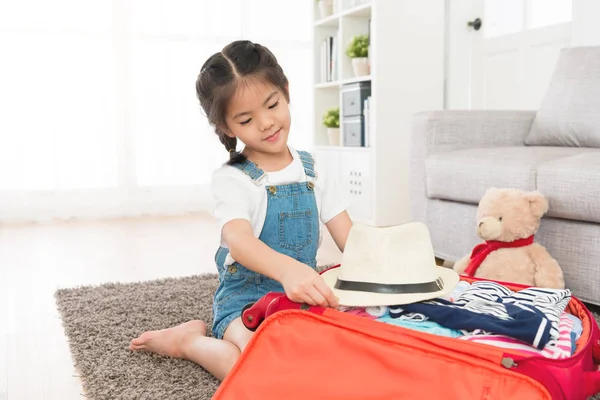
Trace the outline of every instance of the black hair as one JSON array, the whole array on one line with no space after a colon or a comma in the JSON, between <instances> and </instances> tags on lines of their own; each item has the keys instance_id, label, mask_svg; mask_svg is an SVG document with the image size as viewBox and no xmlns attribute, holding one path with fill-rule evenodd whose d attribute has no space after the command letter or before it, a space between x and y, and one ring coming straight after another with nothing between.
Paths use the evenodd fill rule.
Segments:
<instances>
[{"instance_id":1,"label":"black hair","mask_svg":"<svg viewBox=\"0 0 600 400\"><path fill-rule=\"evenodd\" d=\"M227 107L239 84L246 83L250 80L257 79L271 84L279 89L284 95L285 99L289 104L288 80L277 60L270 50L259 44L246 40L239 40L231 43L224 47L221 51L210 56L202 66L196 81L196 90L197 96L210 124L215 128L215 132L229 154L229 165L245 161L245 156L236 151L237 137L230 137L220 128L226 126L226 119Z\"/></svg>"}]
</instances>

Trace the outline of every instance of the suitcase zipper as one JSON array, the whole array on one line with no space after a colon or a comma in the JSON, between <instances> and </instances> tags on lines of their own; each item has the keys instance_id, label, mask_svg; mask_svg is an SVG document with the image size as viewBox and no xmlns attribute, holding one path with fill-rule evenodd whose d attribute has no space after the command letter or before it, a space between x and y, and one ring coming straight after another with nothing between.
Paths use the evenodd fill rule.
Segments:
<instances>
[{"instance_id":1,"label":"suitcase zipper","mask_svg":"<svg viewBox=\"0 0 600 400\"><path fill-rule=\"evenodd\" d=\"M534 360L529 360L525 359L521 360L517 363L514 358L510 357L504 356L501 362L502 366L508 369L514 370L522 374L534 379L543 385L549 392L553 400L558 400L565 399L565 396L557 381L554 378L543 366L539 366Z\"/></svg>"},{"instance_id":2,"label":"suitcase zipper","mask_svg":"<svg viewBox=\"0 0 600 400\"><path fill-rule=\"evenodd\" d=\"M503 366L508 369L513 368L511 367L516 367L517 365L513 359L508 357L503 357L501 361L502 366Z\"/></svg>"}]
</instances>

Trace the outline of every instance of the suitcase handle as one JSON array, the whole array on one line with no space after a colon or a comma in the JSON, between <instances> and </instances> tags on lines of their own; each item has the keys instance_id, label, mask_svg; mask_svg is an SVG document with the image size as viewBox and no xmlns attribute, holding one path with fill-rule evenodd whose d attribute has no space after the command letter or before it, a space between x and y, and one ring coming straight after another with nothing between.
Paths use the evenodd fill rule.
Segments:
<instances>
[{"instance_id":1,"label":"suitcase handle","mask_svg":"<svg viewBox=\"0 0 600 400\"><path fill-rule=\"evenodd\" d=\"M279 311L295 309L296 310L305 310L317 313L322 313L323 307L315 306L311 306L307 304L294 302L287 297L285 293L277 292L269 292L254 303L248 303L243 307L241 319L245 327L251 331L256 331L262 322L271 315Z\"/></svg>"},{"instance_id":2,"label":"suitcase handle","mask_svg":"<svg viewBox=\"0 0 600 400\"><path fill-rule=\"evenodd\" d=\"M285 293L273 292L269 292L258 300L258 301L246 304L243 308L241 318L244 325L249 330L254 332L268 315L267 312L269 305L276 299L282 296L285 296Z\"/></svg>"},{"instance_id":3,"label":"suitcase handle","mask_svg":"<svg viewBox=\"0 0 600 400\"><path fill-rule=\"evenodd\" d=\"M308 310L314 312L321 313L324 307L310 306L307 304L293 302L287 298L286 294L282 292L269 292L257 301L246 304L243 308L241 318L245 327L251 331L256 331L265 318L276 312L281 310L292 309ZM341 264L336 264L320 272L321 275L327 270L339 267Z\"/></svg>"}]
</instances>

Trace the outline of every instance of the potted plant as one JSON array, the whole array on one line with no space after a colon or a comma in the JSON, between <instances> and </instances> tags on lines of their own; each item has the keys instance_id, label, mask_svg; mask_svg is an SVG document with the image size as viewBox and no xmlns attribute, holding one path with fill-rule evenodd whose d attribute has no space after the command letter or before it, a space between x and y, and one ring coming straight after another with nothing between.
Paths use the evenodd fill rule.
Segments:
<instances>
[{"instance_id":1,"label":"potted plant","mask_svg":"<svg viewBox=\"0 0 600 400\"><path fill-rule=\"evenodd\" d=\"M339 121L339 107L333 107L328 109L323 116L323 123L327 128L327 132L330 145L336 146L340 144Z\"/></svg>"},{"instance_id":2,"label":"potted plant","mask_svg":"<svg viewBox=\"0 0 600 400\"><path fill-rule=\"evenodd\" d=\"M320 17L323 18L327 17L333 14L333 0L316 0L319 8L320 13Z\"/></svg>"},{"instance_id":3,"label":"potted plant","mask_svg":"<svg viewBox=\"0 0 600 400\"><path fill-rule=\"evenodd\" d=\"M346 55L352 59L352 63L353 71L355 76L362 76L370 74L370 67L368 62L369 42L369 36L365 34L362 35L357 35L353 37L346 50Z\"/></svg>"}]
</instances>

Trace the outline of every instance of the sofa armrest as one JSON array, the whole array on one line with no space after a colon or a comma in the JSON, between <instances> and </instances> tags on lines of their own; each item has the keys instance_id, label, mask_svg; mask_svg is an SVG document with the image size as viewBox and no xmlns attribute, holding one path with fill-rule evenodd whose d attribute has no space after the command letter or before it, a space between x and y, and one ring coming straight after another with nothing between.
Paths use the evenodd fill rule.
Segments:
<instances>
[{"instance_id":1,"label":"sofa armrest","mask_svg":"<svg viewBox=\"0 0 600 400\"><path fill-rule=\"evenodd\" d=\"M446 110L444 111L421 112L414 115L413 123L412 138L414 142L422 142L425 148L425 157L431 154L469 148L488 147L523 146L537 111L473 110L460 111L456 110Z\"/></svg>"},{"instance_id":2,"label":"sofa armrest","mask_svg":"<svg viewBox=\"0 0 600 400\"><path fill-rule=\"evenodd\" d=\"M411 208L412 218L426 223L427 203L425 162L429 155L470 148L518 146L523 146L537 111L473 110L444 110L440 111L420 112L413 115L413 120L410 141L410 168Z\"/></svg>"}]
</instances>

